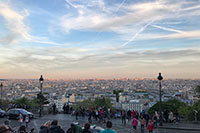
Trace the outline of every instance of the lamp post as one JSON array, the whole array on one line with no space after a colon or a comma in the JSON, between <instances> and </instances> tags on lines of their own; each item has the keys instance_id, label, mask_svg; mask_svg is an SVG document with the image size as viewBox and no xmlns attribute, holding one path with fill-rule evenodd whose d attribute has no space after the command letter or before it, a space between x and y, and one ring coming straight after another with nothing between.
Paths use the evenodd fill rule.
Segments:
<instances>
[{"instance_id":1,"label":"lamp post","mask_svg":"<svg viewBox=\"0 0 200 133\"><path fill-rule=\"evenodd\" d=\"M42 115L42 98L41 100L42 96L42 88L43 82L44 80L42 74L39 80L40 86L40 92L39 96L40 100L40 108L39 117L43 116Z\"/></svg>"},{"instance_id":2,"label":"lamp post","mask_svg":"<svg viewBox=\"0 0 200 133\"><path fill-rule=\"evenodd\" d=\"M2 92L3 94L2 89L3 91L3 83L0 84L1 89L1 106L3 106L3 97L2 96L3 96Z\"/></svg>"},{"instance_id":3,"label":"lamp post","mask_svg":"<svg viewBox=\"0 0 200 133\"><path fill-rule=\"evenodd\" d=\"M162 106L161 101L162 103L161 95L162 97L161 90L161 82L163 78L161 75L161 73L159 73L159 75L157 79L159 80L159 92L160 100L159 104L160 112L159 110L160 114L160 126L163 126L163 121L162 110Z\"/></svg>"}]
</instances>

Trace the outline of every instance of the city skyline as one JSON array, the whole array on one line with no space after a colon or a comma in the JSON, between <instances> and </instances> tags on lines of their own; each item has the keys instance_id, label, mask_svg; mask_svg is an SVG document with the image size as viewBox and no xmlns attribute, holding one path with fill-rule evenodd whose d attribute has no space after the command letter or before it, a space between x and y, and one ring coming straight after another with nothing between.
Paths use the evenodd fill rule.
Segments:
<instances>
[{"instance_id":1,"label":"city skyline","mask_svg":"<svg viewBox=\"0 0 200 133\"><path fill-rule=\"evenodd\" d=\"M50 79L92 79L97 78L108 79L121 78L125 77L130 78L140 77L147 78L157 78L159 72L161 72L164 78L173 79L181 78L182 79L199 79L200 53L200 0L108 0L48 0L44 1L36 0L0 0L0 79L14 78L25 79L37 79L41 74Z\"/></svg>"}]
</instances>

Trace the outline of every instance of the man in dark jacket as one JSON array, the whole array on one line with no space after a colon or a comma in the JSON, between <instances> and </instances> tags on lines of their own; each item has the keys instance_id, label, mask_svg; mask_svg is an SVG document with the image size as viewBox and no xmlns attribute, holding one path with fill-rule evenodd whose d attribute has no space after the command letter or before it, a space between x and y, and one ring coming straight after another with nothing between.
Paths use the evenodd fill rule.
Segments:
<instances>
[{"instance_id":1,"label":"man in dark jacket","mask_svg":"<svg viewBox=\"0 0 200 133\"><path fill-rule=\"evenodd\" d=\"M39 133L49 133L49 130L47 126L41 126L40 129Z\"/></svg>"},{"instance_id":2,"label":"man in dark jacket","mask_svg":"<svg viewBox=\"0 0 200 133\"><path fill-rule=\"evenodd\" d=\"M50 133L65 133L63 129L58 125L58 121L57 120L53 120L50 127L49 132Z\"/></svg>"}]
</instances>

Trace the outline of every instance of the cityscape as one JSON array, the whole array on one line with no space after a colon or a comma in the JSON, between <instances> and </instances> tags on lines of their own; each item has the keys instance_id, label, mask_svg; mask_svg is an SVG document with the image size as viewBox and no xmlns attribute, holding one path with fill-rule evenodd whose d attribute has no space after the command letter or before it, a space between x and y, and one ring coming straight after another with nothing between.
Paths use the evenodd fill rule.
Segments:
<instances>
[{"instance_id":1,"label":"cityscape","mask_svg":"<svg viewBox=\"0 0 200 133\"><path fill-rule=\"evenodd\" d=\"M123 133L127 132L142 133L195 133L200 132L200 70L200 0L19 0L0 0L0 133L39 133Z\"/></svg>"},{"instance_id":2,"label":"cityscape","mask_svg":"<svg viewBox=\"0 0 200 133\"><path fill-rule=\"evenodd\" d=\"M157 79L147 79L137 78L133 79L124 78L120 79L107 80L99 79L77 80L51 80L45 79L43 86L43 93L47 94L48 100L51 104L56 103L59 110L62 110L64 103L74 103L81 102L88 99L93 100L96 98L101 98L103 97L110 98L112 103L116 108L128 110L136 110L140 112L145 109L146 110L152 106L159 101L159 87ZM194 104L198 100L198 96L196 92L196 87L200 84L200 80L172 79L162 80L162 101L166 101L173 98L176 98L190 105ZM40 87L38 79L9 79L3 81L3 91L2 93L3 99L13 100L18 99L25 97L30 99L34 99L40 91ZM119 94L119 104L117 103L115 94L113 94L113 90L120 90L124 91Z\"/></svg>"}]
</instances>

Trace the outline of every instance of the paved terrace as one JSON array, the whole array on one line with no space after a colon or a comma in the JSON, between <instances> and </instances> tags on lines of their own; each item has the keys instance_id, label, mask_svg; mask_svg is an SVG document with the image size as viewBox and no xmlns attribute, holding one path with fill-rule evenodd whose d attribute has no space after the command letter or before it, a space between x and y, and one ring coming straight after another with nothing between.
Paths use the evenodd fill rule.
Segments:
<instances>
[{"instance_id":1,"label":"paved terrace","mask_svg":"<svg viewBox=\"0 0 200 133\"><path fill-rule=\"evenodd\" d=\"M38 133L39 131L40 126L44 124L46 121L53 120L58 120L59 123L65 131L69 128L71 122L76 122L75 117L70 115L62 114L58 114L56 115L46 115L40 118L38 117L30 121L32 122L28 125L30 125L28 129L29 131L32 127L33 128L35 129L35 133ZM187 123L189 124L180 123L178 124L164 124L163 128L156 128L154 131L154 133L199 133L200 131L200 125L198 124L193 124ZM113 129L119 133L140 133L140 129L139 125L137 131L135 131L132 129L131 122L130 122L125 125L121 124L121 119L114 119L110 120L113 122ZM80 116L78 121L82 127L87 121L87 117L86 116L83 120ZM18 120L10 120L11 122L11 127L15 127L15 128L19 126L19 123L16 121ZM94 121L94 125L95 124L98 126L105 128L105 124ZM0 123L2 124L5 120L5 118L0 118ZM193 129L198 129L196 130L192 130ZM189 129L191 130L187 130L188 129ZM145 133L147 132L146 130Z\"/></svg>"}]
</instances>

